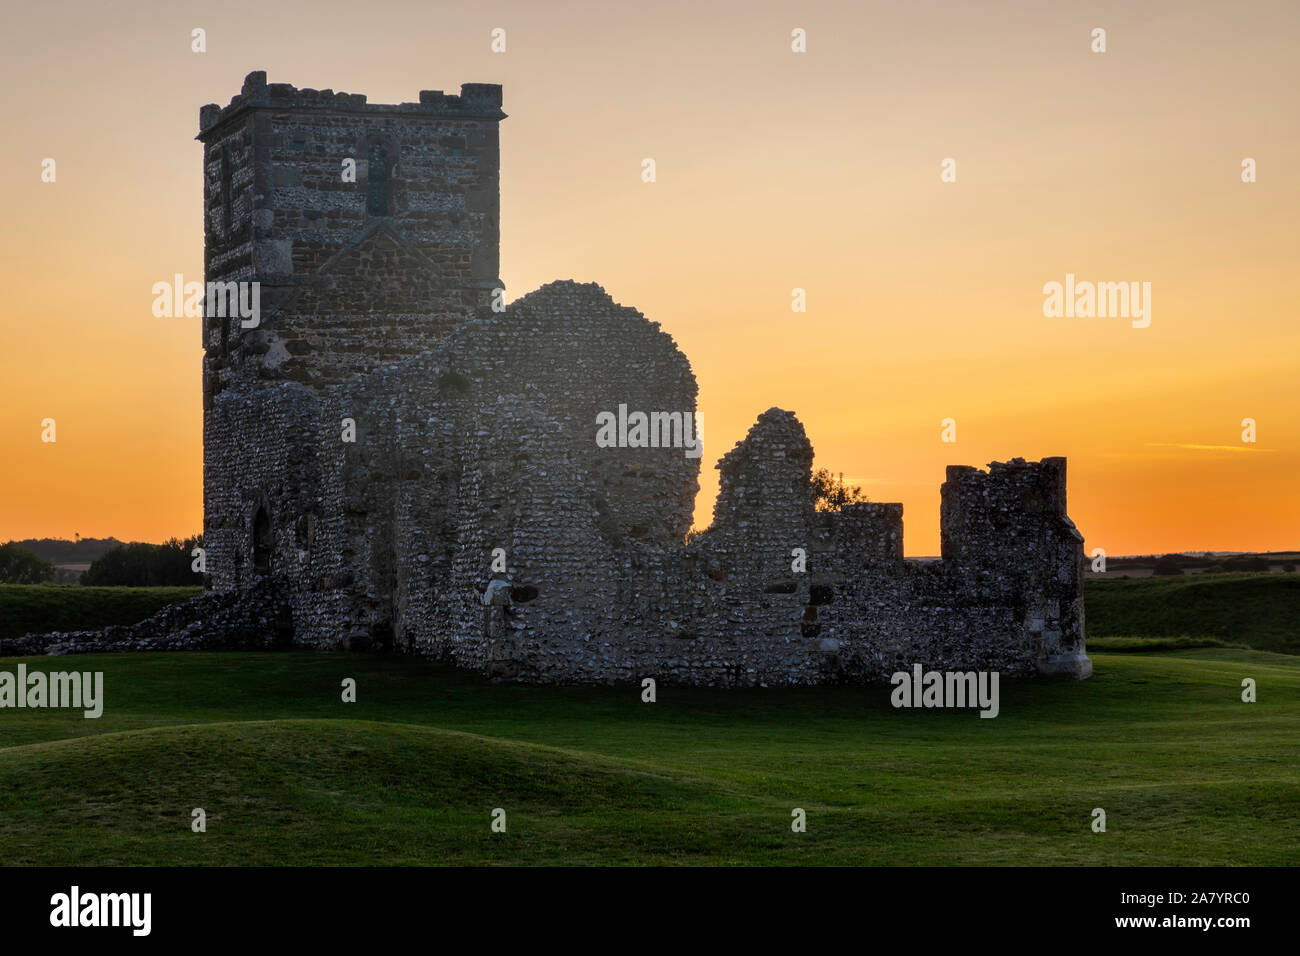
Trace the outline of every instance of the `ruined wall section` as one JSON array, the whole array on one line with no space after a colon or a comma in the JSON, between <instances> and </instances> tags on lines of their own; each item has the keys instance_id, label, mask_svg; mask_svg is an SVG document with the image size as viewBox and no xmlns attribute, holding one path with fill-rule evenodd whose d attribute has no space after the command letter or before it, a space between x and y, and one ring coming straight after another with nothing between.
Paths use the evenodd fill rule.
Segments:
<instances>
[{"instance_id":1,"label":"ruined wall section","mask_svg":"<svg viewBox=\"0 0 1300 956\"><path fill-rule=\"evenodd\" d=\"M632 597L619 573L620 559L597 526L602 517L592 503L593 480L567 448L552 443L558 421L520 396L511 396L490 408L464 446L468 452L460 483L457 548L445 602L446 655L461 666L478 666L491 676L545 681L600 679L602 645L619 638L612 630L615 616ZM506 572L492 573L492 550L504 549ZM505 587L494 603L482 603L494 578Z\"/></svg>"},{"instance_id":2,"label":"ruined wall section","mask_svg":"<svg viewBox=\"0 0 1300 956\"><path fill-rule=\"evenodd\" d=\"M337 389L329 399L336 415L350 408L358 422L358 441L346 451L338 482L343 518L336 539L346 569L353 631L347 646L388 647L418 653L499 676L554 679L580 665L590 636L607 629L619 585L617 562L599 530L591 477L582 470L562 425L544 408L546 397L533 388L522 394L500 388L505 382L474 380L456 370L474 368L473 356L444 349L375 373L356 386ZM300 643L330 647L332 620L307 617L299 628ZM494 577L507 584L506 599L486 606L482 599ZM493 550L505 550L505 572L493 573Z\"/></svg>"},{"instance_id":3,"label":"ruined wall section","mask_svg":"<svg viewBox=\"0 0 1300 956\"><path fill-rule=\"evenodd\" d=\"M688 363L669 336L635 310L619 306L597 285L557 281L511 304L505 313L485 316L457 330L436 351L441 376L463 388L449 458L461 462L452 521L456 530L450 576L441 589L441 616L436 627L445 652L459 664L479 664L495 676L535 680L603 680L630 669L629 616L641 622L664 585L654 569L665 551L680 547L691 518L700 462L682 447L600 448L596 441L598 412L628 410L695 412L696 384ZM480 603L491 578L491 552L498 546L507 551L507 590L496 607Z\"/></svg>"},{"instance_id":4,"label":"ruined wall section","mask_svg":"<svg viewBox=\"0 0 1300 956\"><path fill-rule=\"evenodd\" d=\"M828 636L838 641L835 665L840 679L851 681L880 681L920 663L925 670L996 670L1006 674L1033 674L1036 649L1024 641L1013 606L984 600L981 594L963 588L963 582L940 562L906 561L898 573L883 575L871 572L849 583L842 601L835 604L836 626L825 629Z\"/></svg>"},{"instance_id":5,"label":"ruined wall section","mask_svg":"<svg viewBox=\"0 0 1300 956\"><path fill-rule=\"evenodd\" d=\"M861 557L871 553L870 536L851 536L862 543L856 547L836 546L828 556L842 576L830 603L818 610L833 674L842 681L879 680L919 663L926 669L998 671L1007 675L1063 674L1086 677L1091 667L1084 653L1080 571L1081 539L1065 513L1065 460L1048 458L1040 462L992 462L988 472L962 466L950 467L942 493L943 560L935 561L902 560L901 548L862 563ZM855 523L860 504L831 517L833 524ZM1073 636L1072 650L1063 647L1066 632Z\"/></svg>"},{"instance_id":6,"label":"ruined wall section","mask_svg":"<svg viewBox=\"0 0 1300 956\"><path fill-rule=\"evenodd\" d=\"M456 441L463 417L453 403L446 405L438 367L408 363L385 367L359 380L323 390L321 402L322 427L317 452L321 467L320 495L324 511L317 522L314 574L303 583L310 591L296 620L296 640L300 645L329 649L413 651L432 631L430 588L447 575L450 562L447 522L456 505L453 492L461 464ZM345 421L351 429L351 441L342 440Z\"/></svg>"},{"instance_id":7,"label":"ruined wall section","mask_svg":"<svg viewBox=\"0 0 1300 956\"><path fill-rule=\"evenodd\" d=\"M813 448L802 425L792 412L773 407L760 415L743 440L716 463L720 474L719 494L715 502L713 525L706 532L711 551L735 567L744 566L783 578L789 570L792 546L807 547L815 507L810 482Z\"/></svg>"},{"instance_id":8,"label":"ruined wall section","mask_svg":"<svg viewBox=\"0 0 1300 956\"><path fill-rule=\"evenodd\" d=\"M862 502L845 506L841 511L817 513L814 525L815 535L808 565L809 600L802 626L803 636L815 638L824 682L861 678L877 666L863 657L876 654L882 646L906 644L907 635L901 632L898 609L910 605L908 568L903 557L903 506L898 503Z\"/></svg>"},{"instance_id":9,"label":"ruined wall section","mask_svg":"<svg viewBox=\"0 0 1300 956\"><path fill-rule=\"evenodd\" d=\"M695 664L689 671L673 667L670 672L693 683L763 685L877 681L916 662L956 660L956 645L972 646L977 642L961 632L967 621L973 630L1007 626L1007 615L997 612L969 619L957 595L942 593L945 568L904 561L902 506L896 503L859 502L833 514L815 512L810 483L813 452L802 425L791 412L773 408L762 414L745 439L717 464L722 475L714 522L687 553L700 572L696 581L676 581L673 593L690 597L680 613L697 639L688 658ZM802 549L807 562L802 572L794 569L794 548Z\"/></svg>"},{"instance_id":10,"label":"ruined wall section","mask_svg":"<svg viewBox=\"0 0 1300 956\"><path fill-rule=\"evenodd\" d=\"M318 525L318 552L331 554L339 572L314 578L309 586L325 589L322 614L308 610L300 620L300 644L339 647L339 630L350 631L346 646L396 647L522 679L557 680L578 672L590 680L631 665L623 628L652 621L667 607L662 568L689 525L700 463L683 448L598 448L595 413L623 403L634 409L694 412L695 378L670 337L635 311L618 306L597 286L567 282L546 287L501 314L488 314L461 327L430 351L324 392L320 451L322 498L338 516ZM494 547L506 551L508 602L485 606ZM339 446L334 423L347 414L356 420L357 443ZM335 608L351 609L342 623Z\"/></svg>"},{"instance_id":11,"label":"ruined wall section","mask_svg":"<svg viewBox=\"0 0 1300 956\"><path fill-rule=\"evenodd\" d=\"M489 404L499 392L527 395L560 424L554 441L567 443L581 469L593 476L591 499L601 517L601 532L610 546L628 553L680 546L692 521L701 458L689 456L685 447L597 447L597 415L602 412L662 412L690 415L693 437L698 387L688 361L669 335L635 309L618 305L598 284L563 281L550 283L511 304L503 315L482 319L457 331L448 344L449 353L459 356L464 371L484 392ZM648 440L664 440L663 428ZM669 445L676 434L670 427L666 438Z\"/></svg>"},{"instance_id":12,"label":"ruined wall section","mask_svg":"<svg viewBox=\"0 0 1300 956\"><path fill-rule=\"evenodd\" d=\"M1081 583L1078 577L1082 541L1065 513L1063 459L992 464L989 472L952 468L944 493L945 559L938 562L906 561L902 553L902 505L861 502L836 513L814 513L809 489L812 449L793 414L774 408L763 414L744 441L718 463L723 476L713 524L684 554L679 573L664 575L677 604L667 618L684 624L667 628L692 642L677 664L659 659L671 679L714 684L772 684L876 681L918 663L927 669L996 670L1009 675L1052 673L1085 676L1090 666L1082 649ZM791 573L792 548L806 549L806 572ZM643 665L654 660L653 637L642 629Z\"/></svg>"},{"instance_id":13,"label":"ruined wall section","mask_svg":"<svg viewBox=\"0 0 1300 956\"><path fill-rule=\"evenodd\" d=\"M705 682L731 684L764 683L779 670L789 671L791 682L800 682L810 641L802 632L810 596L808 576L792 573L793 548L813 549L813 499L809 481L813 452L803 427L792 412L773 407L762 414L741 441L717 462L721 480L712 525L695 540L687 558L697 580L674 580L669 598L679 605L673 617L684 621L684 629L697 644L688 650L710 678Z\"/></svg>"},{"instance_id":14,"label":"ruined wall section","mask_svg":"<svg viewBox=\"0 0 1300 956\"><path fill-rule=\"evenodd\" d=\"M1082 595L1082 538L1066 512L1066 459L1054 457L1031 463L1019 458L990 464L988 473L964 466L949 466L942 492L941 523L942 554L948 579L944 584L963 597L968 608L999 606L1015 617L1015 626L1007 630L1005 640L1022 651L1020 656L1035 659L1040 670L1049 673L1086 668Z\"/></svg>"}]
</instances>

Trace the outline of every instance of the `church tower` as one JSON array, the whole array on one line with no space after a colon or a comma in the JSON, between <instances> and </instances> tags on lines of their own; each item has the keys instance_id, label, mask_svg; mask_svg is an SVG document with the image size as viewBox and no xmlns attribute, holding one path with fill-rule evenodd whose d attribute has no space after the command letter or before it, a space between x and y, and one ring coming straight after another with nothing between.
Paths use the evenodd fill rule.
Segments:
<instances>
[{"instance_id":1,"label":"church tower","mask_svg":"<svg viewBox=\"0 0 1300 956\"><path fill-rule=\"evenodd\" d=\"M204 146L205 273L207 283L258 283L259 324L231 317L207 317L203 327L205 408L225 388L238 381L289 379L313 386L335 383L426 349L490 302L499 280L499 121L504 118L499 85L464 84L458 96L422 90L417 103L369 104L364 96L271 83L261 71L249 74L228 107L202 106L198 139Z\"/></svg>"},{"instance_id":2,"label":"church tower","mask_svg":"<svg viewBox=\"0 0 1300 956\"><path fill-rule=\"evenodd\" d=\"M499 280L499 123L504 117L500 85L464 84L457 95L423 90L415 103L370 104L364 95L269 84L261 71L250 73L228 106L202 106L198 138L204 150L205 316L203 320L204 516L207 584L220 592L245 587L269 575L326 574L312 554L318 522L338 509L327 506L319 447L338 452L338 417L323 414L326 394L383 366L420 354L491 305Z\"/></svg>"}]
</instances>

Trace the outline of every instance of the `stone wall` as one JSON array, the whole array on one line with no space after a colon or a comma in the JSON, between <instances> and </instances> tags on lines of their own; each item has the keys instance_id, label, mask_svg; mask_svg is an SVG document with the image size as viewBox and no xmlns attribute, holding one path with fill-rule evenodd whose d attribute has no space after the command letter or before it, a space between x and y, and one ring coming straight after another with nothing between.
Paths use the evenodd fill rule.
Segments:
<instances>
[{"instance_id":1,"label":"stone wall","mask_svg":"<svg viewBox=\"0 0 1300 956\"><path fill-rule=\"evenodd\" d=\"M313 560L348 567L353 607L371 606L370 630L395 645L471 664L513 634L514 628L486 626L481 596L492 579L493 549L503 549L515 598L509 606L509 620L589 630L611 627L631 591L627 585L654 556L682 545L698 487L699 460L680 448L600 448L595 441L598 413L620 406L694 414L696 386L688 364L669 336L634 310L619 306L597 285L560 282L466 324L425 355L385 367L354 383L324 390L321 416L330 422L346 414L357 421L357 442L345 445L323 428L317 455L327 488L336 489L341 520L319 528ZM322 647L339 646L342 638L334 616L306 613L298 621L301 642Z\"/></svg>"}]
</instances>

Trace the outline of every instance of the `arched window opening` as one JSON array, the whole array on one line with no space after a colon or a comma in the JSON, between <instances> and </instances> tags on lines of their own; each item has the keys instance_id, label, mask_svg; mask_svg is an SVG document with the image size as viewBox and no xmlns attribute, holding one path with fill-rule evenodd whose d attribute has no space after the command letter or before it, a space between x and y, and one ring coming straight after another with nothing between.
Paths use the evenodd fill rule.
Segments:
<instances>
[{"instance_id":1,"label":"arched window opening","mask_svg":"<svg viewBox=\"0 0 1300 956\"><path fill-rule=\"evenodd\" d=\"M253 520L252 529L252 552L253 568L256 573L268 573L270 569L272 546L272 536L271 523L265 507L259 506Z\"/></svg>"},{"instance_id":2,"label":"arched window opening","mask_svg":"<svg viewBox=\"0 0 1300 956\"><path fill-rule=\"evenodd\" d=\"M315 517L310 514L302 514L297 520L295 527L296 544L299 550L310 551L314 542L315 528Z\"/></svg>"}]
</instances>

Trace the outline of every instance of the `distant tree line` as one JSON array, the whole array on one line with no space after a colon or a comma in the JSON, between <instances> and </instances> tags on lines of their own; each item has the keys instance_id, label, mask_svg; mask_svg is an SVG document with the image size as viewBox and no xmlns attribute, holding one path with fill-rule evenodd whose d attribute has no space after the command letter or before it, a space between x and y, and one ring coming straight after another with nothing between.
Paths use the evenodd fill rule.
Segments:
<instances>
[{"instance_id":1,"label":"distant tree line","mask_svg":"<svg viewBox=\"0 0 1300 956\"><path fill-rule=\"evenodd\" d=\"M77 583L93 586L134 586L138 587L203 585L202 575L191 570L193 549L202 546L202 535L182 539L173 538L161 544L123 543L115 539L81 539L75 542L58 539L30 539L0 544L0 583L9 584ZM55 567L59 563L86 563L89 550L96 554L87 570L78 574L71 569Z\"/></svg>"},{"instance_id":2,"label":"distant tree line","mask_svg":"<svg viewBox=\"0 0 1300 956\"><path fill-rule=\"evenodd\" d=\"M107 551L92 562L88 570L82 574L81 583L88 586L172 586L199 585L203 583L202 575L192 570L193 561L192 550L202 546L202 535L182 539L173 538L161 544L133 543L121 544Z\"/></svg>"},{"instance_id":3,"label":"distant tree line","mask_svg":"<svg viewBox=\"0 0 1300 956\"><path fill-rule=\"evenodd\" d=\"M78 538L74 540L46 538L17 540L11 543L55 565L88 564L112 548L125 543L111 536L107 538Z\"/></svg>"},{"instance_id":4,"label":"distant tree line","mask_svg":"<svg viewBox=\"0 0 1300 956\"><path fill-rule=\"evenodd\" d=\"M1156 559L1152 567L1152 575L1180 575L1193 569L1208 573L1231 572L1268 572L1272 564L1267 558L1257 554L1199 557L1177 554L1166 554ZM1287 570L1287 566L1283 565L1283 571Z\"/></svg>"}]
</instances>

